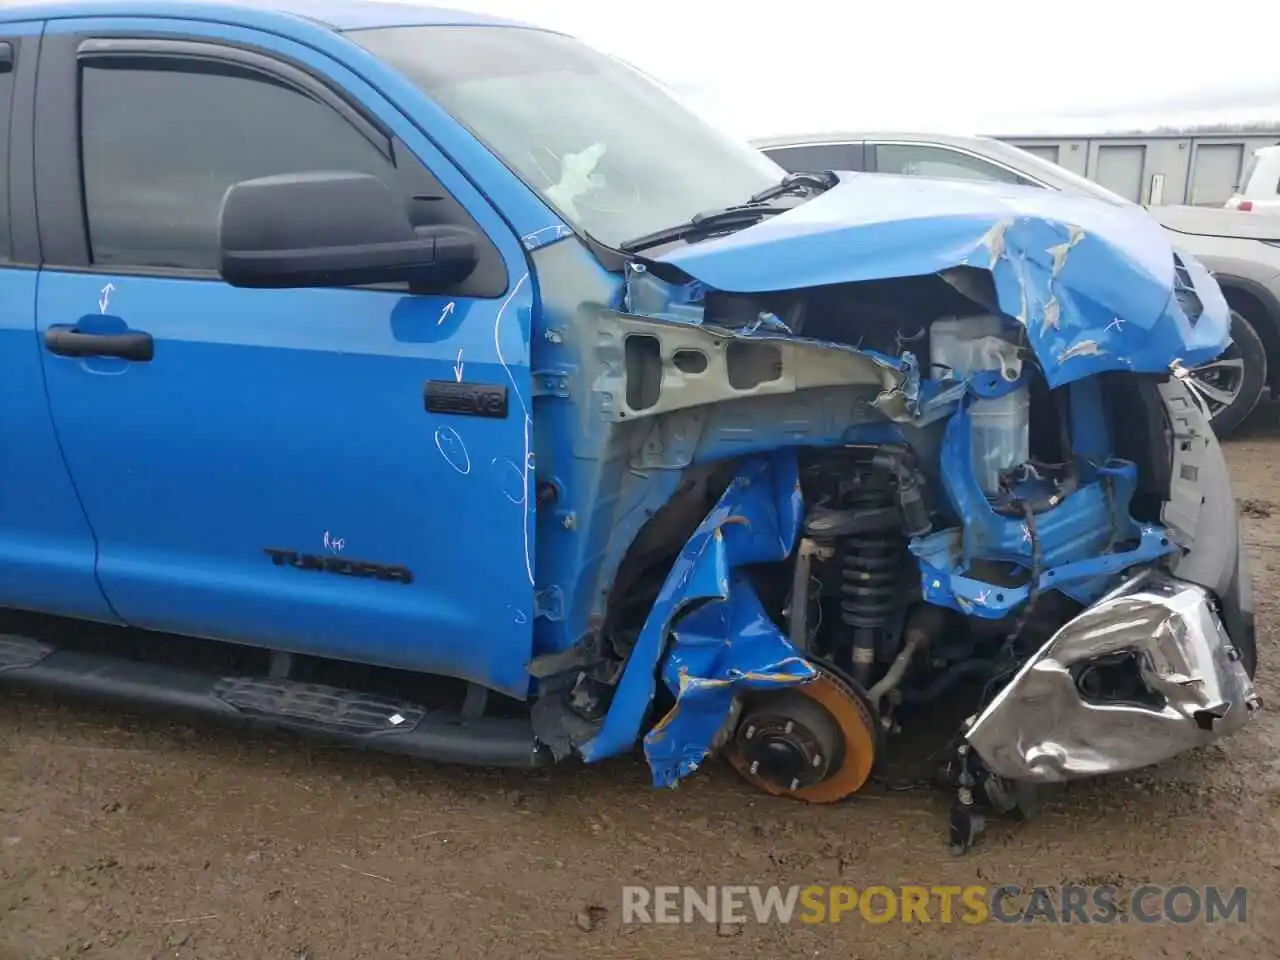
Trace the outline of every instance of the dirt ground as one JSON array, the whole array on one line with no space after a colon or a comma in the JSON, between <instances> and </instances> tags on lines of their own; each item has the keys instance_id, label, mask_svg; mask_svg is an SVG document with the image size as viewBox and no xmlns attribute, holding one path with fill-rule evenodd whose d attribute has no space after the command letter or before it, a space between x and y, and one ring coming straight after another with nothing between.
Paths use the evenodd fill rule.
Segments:
<instances>
[{"instance_id":1,"label":"dirt ground","mask_svg":"<svg viewBox=\"0 0 1280 960\"><path fill-rule=\"evenodd\" d=\"M654 792L640 758L528 776L423 763L126 715L120 711L5 691L0 696L0 960L192 958L262 960L593 957L841 958L1014 956L1223 958L1280 956L1280 753L1277 610L1280 575L1280 410L1266 408L1228 446L1255 576L1264 710L1246 730L1214 747L1137 775L1077 784L1051 798L1041 819L1026 826L995 821L968 857L952 858L946 846L947 798L941 794L870 792L835 807L808 807L755 795L727 769L709 768L676 791ZM855 915L836 925L623 925L620 887L627 884L1035 885L1116 884L1125 892L1147 883L1249 888L1244 923L1067 926L984 924L869 924Z\"/></svg>"}]
</instances>

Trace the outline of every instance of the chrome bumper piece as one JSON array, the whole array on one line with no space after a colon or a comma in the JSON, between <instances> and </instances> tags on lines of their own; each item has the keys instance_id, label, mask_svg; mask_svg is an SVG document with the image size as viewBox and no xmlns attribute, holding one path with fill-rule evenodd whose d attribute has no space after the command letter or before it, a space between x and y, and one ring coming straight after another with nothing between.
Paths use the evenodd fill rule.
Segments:
<instances>
[{"instance_id":1,"label":"chrome bumper piece","mask_svg":"<svg viewBox=\"0 0 1280 960\"><path fill-rule=\"evenodd\" d=\"M1199 586L1154 571L1128 581L1058 630L967 729L966 738L991 772L1014 781L1057 782L1149 766L1222 737L1242 727L1262 703L1222 624L1210 594ZM1099 689L1098 680L1104 676L1128 678L1127 689Z\"/></svg>"}]
</instances>

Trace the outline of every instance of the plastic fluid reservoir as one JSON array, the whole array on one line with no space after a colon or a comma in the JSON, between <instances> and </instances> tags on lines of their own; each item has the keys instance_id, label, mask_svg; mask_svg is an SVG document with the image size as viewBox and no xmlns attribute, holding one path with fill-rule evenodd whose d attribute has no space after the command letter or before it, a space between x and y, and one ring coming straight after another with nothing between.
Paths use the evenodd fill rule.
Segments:
<instances>
[{"instance_id":1,"label":"plastic fluid reservoir","mask_svg":"<svg viewBox=\"0 0 1280 960\"><path fill-rule=\"evenodd\" d=\"M1000 315L987 314L970 317L942 318L933 324L930 331L930 356L933 379L966 378L975 372L998 371L1007 382L1015 380L1021 375L1021 360L1018 350ZM1000 490L1000 474L1029 460L1029 389L1023 386L1000 398L975 400L970 407L972 465L978 483L986 494L997 494Z\"/></svg>"}]
</instances>

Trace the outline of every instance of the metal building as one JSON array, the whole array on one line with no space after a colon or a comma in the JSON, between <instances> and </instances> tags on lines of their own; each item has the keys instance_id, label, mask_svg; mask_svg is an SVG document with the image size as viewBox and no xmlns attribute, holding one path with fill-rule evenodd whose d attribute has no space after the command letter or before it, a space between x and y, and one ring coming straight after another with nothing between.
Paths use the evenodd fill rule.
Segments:
<instances>
[{"instance_id":1,"label":"metal building","mask_svg":"<svg viewBox=\"0 0 1280 960\"><path fill-rule=\"evenodd\" d=\"M997 137L1078 173L1131 200L1146 204L1184 204L1221 207L1234 191L1246 162L1255 149L1280 143L1280 128L1242 131L1182 134L1111 134L1086 137L1006 136Z\"/></svg>"}]
</instances>

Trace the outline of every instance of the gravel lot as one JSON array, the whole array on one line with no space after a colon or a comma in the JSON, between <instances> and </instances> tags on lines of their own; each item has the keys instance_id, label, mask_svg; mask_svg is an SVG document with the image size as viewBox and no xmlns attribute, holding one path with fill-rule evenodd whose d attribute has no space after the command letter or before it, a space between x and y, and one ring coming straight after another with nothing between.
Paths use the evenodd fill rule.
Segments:
<instances>
[{"instance_id":1,"label":"gravel lot","mask_svg":"<svg viewBox=\"0 0 1280 960\"><path fill-rule=\"evenodd\" d=\"M1215 958L1280 956L1280 780L1276 613L1280 572L1280 410L1264 407L1228 447L1255 573L1265 709L1246 731L1212 748L1138 775L1077 784L1051 798L1041 819L1030 825L995 823L968 857L951 858L945 843L947 799L941 794L871 792L836 807L809 808L755 795L727 769L711 768L677 791L654 793L640 758L531 776L440 766L238 734L6 691L0 694L0 960L61 957L286 960L587 957L728 958L1015 956ZM1126 891L1146 883L1250 888L1245 923L1058 926L870 924L853 915L837 925L623 925L621 884L687 884L1116 884Z\"/></svg>"}]
</instances>

